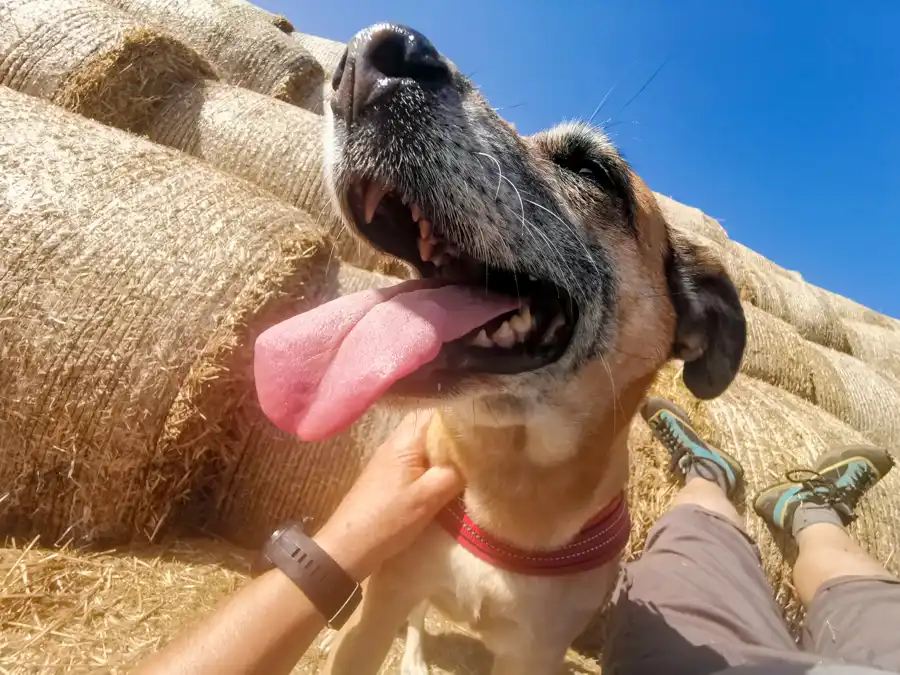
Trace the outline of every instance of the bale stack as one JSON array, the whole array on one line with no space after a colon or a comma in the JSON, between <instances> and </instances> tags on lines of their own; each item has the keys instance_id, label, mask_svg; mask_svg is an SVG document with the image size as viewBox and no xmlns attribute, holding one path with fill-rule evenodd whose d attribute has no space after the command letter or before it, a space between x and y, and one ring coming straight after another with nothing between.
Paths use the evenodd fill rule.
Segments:
<instances>
[{"instance_id":1,"label":"bale stack","mask_svg":"<svg viewBox=\"0 0 900 675\"><path fill-rule=\"evenodd\" d=\"M0 87L0 192L7 197L0 205L0 431L5 456L0 466L0 532L91 541L154 538L220 471L237 451L230 439L243 437L246 429L235 426L245 400L253 398L251 356L253 336L279 318L302 308L309 288L322 286L330 247L316 233L308 217L248 183L216 171L184 155L71 114L40 100Z\"/></svg>"},{"instance_id":2,"label":"bale stack","mask_svg":"<svg viewBox=\"0 0 900 675\"><path fill-rule=\"evenodd\" d=\"M322 154L323 119L313 113L242 88L211 81L199 81L178 89L161 105L146 126L145 133L150 139L203 159L218 168L251 181L286 202L305 210L317 225L335 239L335 257L360 267L395 275L408 276L409 272L404 266L360 243L335 215L323 179Z\"/></svg>"},{"instance_id":3,"label":"bale stack","mask_svg":"<svg viewBox=\"0 0 900 675\"><path fill-rule=\"evenodd\" d=\"M850 353L855 357L869 365L875 370L896 380L900 381L900 331L867 322L861 322L844 320L843 325L851 346Z\"/></svg>"},{"instance_id":4,"label":"bale stack","mask_svg":"<svg viewBox=\"0 0 900 675\"><path fill-rule=\"evenodd\" d=\"M232 0L107 0L113 5L131 14L140 20L159 27L190 45L216 67L224 81L300 106L313 89L320 86L322 79L321 68L314 58L291 37L246 5Z\"/></svg>"},{"instance_id":5,"label":"bale stack","mask_svg":"<svg viewBox=\"0 0 900 675\"><path fill-rule=\"evenodd\" d=\"M332 78L342 58L346 48L345 44L319 37L296 32L291 36L315 58L323 70L323 78L321 86L314 89L302 106L318 114L323 114L325 105L329 102L332 93Z\"/></svg>"},{"instance_id":6,"label":"bale stack","mask_svg":"<svg viewBox=\"0 0 900 675\"><path fill-rule=\"evenodd\" d=\"M215 72L209 64L183 43L161 31L148 28L128 15L99 0L6 0L0 12L0 84L53 102L70 110L120 128L137 131L163 98L178 84L200 78L215 78Z\"/></svg>"},{"instance_id":7,"label":"bale stack","mask_svg":"<svg viewBox=\"0 0 900 675\"><path fill-rule=\"evenodd\" d=\"M692 239L695 234L703 238L702 243L712 242L717 248L725 245L728 240L727 233L717 221L696 208L685 205L659 193L654 193L660 209L667 223L672 227L683 233Z\"/></svg>"},{"instance_id":8,"label":"bale stack","mask_svg":"<svg viewBox=\"0 0 900 675\"><path fill-rule=\"evenodd\" d=\"M322 525L349 489L371 452L402 419L400 413L381 407L374 408L345 433L318 443L299 443L296 438L280 432L265 420L254 400L245 407L253 419L238 422L238 428L246 428L254 441L241 445L244 450L224 473L208 514L203 519L215 533L241 545L256 549L274 529L288 520L301 520L311 532ZM322 289L321 302L366 289L396 284L398 280L347 266L342 266Z\"/></svg>"}]
</instances>

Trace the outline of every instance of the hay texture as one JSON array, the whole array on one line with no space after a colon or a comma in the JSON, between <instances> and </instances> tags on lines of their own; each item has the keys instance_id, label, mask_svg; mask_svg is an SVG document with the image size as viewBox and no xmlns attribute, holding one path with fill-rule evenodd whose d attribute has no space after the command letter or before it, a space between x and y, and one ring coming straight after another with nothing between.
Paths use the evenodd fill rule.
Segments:
<instances>
[{"instance_id":1,"label":"hay texture","mask_svg":"<svg viewBox=\"0 0 900 675\"><path fill-rule=\"evenodd\" d=\"M295 32L291 36L315 58L323 70L323 77L321 85L313 90L304 102L303 107L318 114L322 114L332 95L333 90L332 79L346 49L346 44L315 36Z\"/></svg>"},{"instance_id":2,"label":"hay texture","mask_svg":"<svg viewBox=\"0 0 900 675\"><path fill-rule=\"evenodd\" d=\"M294 33L295 29L292 23L283 15L273 13L263 9L245 0L233 0L233 4L239 7L243 7L256 19L260 19L274 26L284 33L289 34Z\"/></svg>"},{"instance_id":3,"label":"hay texture","mask_svg":"<svg viewBox=\"0 0 900 675\"><path fill-rule=\"evenodd\" d=\"M817 377L815 384L818 405L825 410L863 434L872 442L890 449L900 449L900 383L889 375L882 375L867 364L853 357L814 344L820 356L832 366L831 372Z\"/></svg>"},{"instance_id":4,"label":"hay texture","mask_svg":"<svg viewBox=\"0 0 900 675\"><path fill-rule=\"evenodd\" d=\"M409 269L356 240L336 216L324 183L322 163L323 119L316 114L245 89L212 81L203 81L180 88L160 107L145 131L150 139L203 159L218 168L251 181L283 200L306 211L318 226L335 240L335 257L363 268L390 274L408 276Z\"/></svg>"},{"instance_id":5,"label":"hay texture","mask_svg":"<svg viewBox=\"0 0 900 675\"><path fill-rule=\"evenodd\" d=\"M322 78L321 68L314 58L291 37L246 5L232 0L108 0L111 4L131 14L138 19L160 27L191 46L215 66L223 80L293 104L301 104L313 88L318 86Z\"/></svg>"},{"instance_id":6,"label":"hay texture","mask_svg":"<svg viewBox=\"0 0 900 675\"><path fill-rule=\"evenodd\" d=\"M164 96L181 83L199 78L215 78L213 68L185 44L157 30L150 29L126 14L98 0L11 0L0 6L0 84L53 102L68 109L107 124L139 132L143 123Z\"/></svg>"},{"instance_id":7,"label":"hay texture","mask_svg":"<svg viewBox=\"0 0 900 675\"><path fill-rule=\"evenodd\" d=\"M700 235L720 246L725 245L728 240L727 233L717 221L696 208L685 205L659 193L654 193L658 204L667 223L672 227L682 232L690 238L694 235Z\"/></svg>"},{"instance_id":8,"label":"hay texture","mask_svg":"<svg viewBox=\"0 0 900 675\"><path fill-rule=\"evenodd\" d=\"M843 296L823 290L823 292L842 319L853 322L873 325L900 332L900 321L891 317L886 316Z\"/></svg>"},{"instance_id":9,"label":"hay texture","mask_svg":"<svg viewBox=\"0 0 900 675\"><path fill-rule=\"evenodd\" d=\"M874 370L900 380L900 331L868 323L849 321L844 321L844 327L849 339L852 355L871 366Z\"/></svg>"},{"instance_id":10,"label":"hay texture","mask_svg":"<svg viewBox=\"0 0 900 675\"><path fill-rule=\"evenodd\" d=\"M771 271L747 261L736 265L734 256L729 256L726 266L739 291L741 299L793 325L804 339L849 354L850 344L839 315L829 298L822 290L810 284Z\"/></svg>"},{"instance_id":11,"label":"hay texture","mask_svg":"<svg viewBox=\"0 0 900 675\"><path fill-rule=\"evenodd\" d=\"M5 460L0 465L0 534L42 534L48 544L60 538L97 541L155 537L224 462L240 401L252 394L248 370L252 336L272 317L301 306L308 287L323 283L329 249L303 214L248 183L213 170L184 155L77 116L39 100L0 87L0 192L7 197L0 205L0 425Z\"/></svg>"},{"instance_id":12,"label":"hay texture","mask_svg":"<svg viewBox=\"0 0 900 675\"><path fill-rule=\"evenodd\" d=\"M209 529L233 542L250 547L258 547L268 534L287 520L300 519L312 532L319 528L330 515L354 481L369 455L401 420L402 414L380 407L374 408L345 433L319 443L303 443L294 437L279 431L265 419L253 398L244 406L239 428L247 428L254 438L225 470L215 502L206 519ZM398 280L350 267L334 265L335 273L320 289L322 295L316 300L323 302L358 291L395 284Z\"/></svg>"}]
</instances>

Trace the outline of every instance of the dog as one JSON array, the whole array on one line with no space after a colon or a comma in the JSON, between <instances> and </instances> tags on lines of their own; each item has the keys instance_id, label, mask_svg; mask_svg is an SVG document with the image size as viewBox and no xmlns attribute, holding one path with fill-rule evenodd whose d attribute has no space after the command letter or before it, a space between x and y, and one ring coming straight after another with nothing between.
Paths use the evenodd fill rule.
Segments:
<instances>
[{"instance_id":1,"label":"dog","mask_svg":"<svg viewBox=\"0 0 900 675\"><path fill-rule=\"evenodd\" d=\"M568 647L608 599L614 587L628 526L622 498L629 474L628 429L660 368L670 359L684 360L683 380L693 394L705 400L727 389L739 369L746 341L746 323L735 287L713 255L685 241L666 225L652 193L599 128L570 122L525 138L499 116L471 82L421 34L404 26L378 23L353 37L334 75L325 124L325 177L332 200L345 225L366 243L407 265L422 280L409 294L402 315L427 318L427 338L397 336L395 372L365 394L346 394L351 417L376 400L409 409L436 408L427 436L430 462L454 464L466 479L465 495L412 548L384 565L366 584L362 606L333 640L325 670L336 675L376 674L404 620L409 623L401 671L407 675L428 673L421 645L425 612L429 604L476 631L494 656L493 675L558 673ZM586 541L603 543L603 560L591 559L591 545L582 567L542 563L578 557L563 555L593 527L600 527ZM528 570L515 561L538 561Z\"/></svg>"}]
</instances>

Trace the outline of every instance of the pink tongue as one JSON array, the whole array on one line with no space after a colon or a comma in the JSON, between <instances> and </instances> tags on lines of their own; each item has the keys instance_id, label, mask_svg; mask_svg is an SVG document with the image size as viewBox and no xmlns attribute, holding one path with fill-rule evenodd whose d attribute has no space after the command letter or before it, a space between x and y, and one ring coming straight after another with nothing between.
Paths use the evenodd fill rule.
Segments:
<instances>
[{"instance_id":1,"label":"pink tongue","mask_svg":"<svg viewBox=\"0 0 900 675\"><path fill-rule=\"evenodd\" d=\"M383 289L365 291L342 297L285 321L265 331L256 341L254 361L256 389L263 412L281 429L295 434L307 441L321 440L342 431L362 415L393 383L433 360L444 343L456 340L494 318L519 307L515 299L461 286L425 288L419 280Z\"/></svg>"}]
</instances>

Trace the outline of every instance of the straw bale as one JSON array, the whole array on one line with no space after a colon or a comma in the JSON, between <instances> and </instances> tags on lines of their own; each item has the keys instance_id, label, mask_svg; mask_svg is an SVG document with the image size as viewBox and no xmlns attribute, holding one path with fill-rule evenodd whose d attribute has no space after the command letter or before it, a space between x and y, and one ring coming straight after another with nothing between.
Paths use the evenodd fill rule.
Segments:
<instances>
[{"instance_id":1,"label":"straw bale","mask_svg":"<svg viewBox=\"0 0 900 675\"><path fill-rule=\"evenodd\" d=\"M723 227L717 221L696 208L688 206L659 193L654 193L660 208L667 223L672 227L687 234L689 237L693 234L701 235L713 241L720 246L725 245L728 240L727 234Z\"/></svg>"},{"instance_id":2,"label":"straw bale","mask_svg":"<svg viewBox=\"0 0 900 675\"><path fill-rule=\"evenodd\" d=\"M845 320L859 323L870 324L895 331L900 330L900 324L897 320L877 312L857 302L838 294L823 289L822 293L826 295L840 316Z\"/></svg>"},{"instance_id":3,"label":"straw bale","mask_svg":"<svg viewBox=\"0 0 900 675\"><path fill-rule=\"evenodd\" d=\"M816 403L815 374L820 373L822 377L832 377L833 368L813 347L811 343L803 339L793 326L749 304L744 304L744 310L748 328L748 339L741 367L742 373L776 386L810 402Z\"/></svg>"},{"instance_id":4,"label":"straw bale","mask_svg":"<svg viewBox=\"0 0 900 675\"><path fill-rule=\"evenodd\" d=\"M322 67L325 79L329 83L341 60L346 49L346 45L340 42L316 36L295 32L292 37L306 50L313 56Z\"/></svg>"},{"instance_id":5,"label":"straw bale","mask_svg":"<svg viewBox=\"0 0 900 675\"><path fill-rule=\"evenodd\" d=\"M729 255L732 259L731 264L741 267L742 266L761 271L767 275L775 275L798 281L802 281L802 277L799 272L795 271L789 270L777 264L753 250L733 240L729 240L725 246Z\"/></svg>"},{"instance_id":6,"label":"straw bale","mask_svg":"<svg viewBox=\"0 0 900 675\"><path fill-rule=\"evenodd\" d=\"M408 276L407 268L355 239L336 216L324 184L322 164L322 118L311 112L242 88L211 81L204 81L185 86L171 96L147 126L146 133L150 139L200 158L219 168L251 181L283 200L308 212L316 223L335 239L335 256L362 268Z\"/></svg>"},{"instance_id":7,"label":"straw bale","mask_svg":"<svg viewBox=\"0 0 900 675\"><path fill-rule=\"evenodd\" d=\"M269 533L286 520L299 518L311 531L321 526L349 489L369 455L400 421L401 413L380 407L373 409L345 433L318 443L303 443L293 436L280 432L266 420L254 399L244 406L244 416L239 428L253 429L253 445L237 457L233 465L221 473L228 478L223 480L207 519L209 529L233 542L250 547L257 547ZM343 265L335 265L335 273L318 289L320 302L362 290L396 284L399 280Z\"/></svg>"},{"instance_id":8,"label":"straw bale","mask_svg":"<svg viewBox=\"0 0 900 675\"><path fill-rule=\"evenodd\" d=\"M232 413L242 399L252 395L246 365L252 345L244 336L259 331L267 313L296 310L308 287L322 284L329 250L304 213L283 204L251 184L213 170L194 159L126 133L103 126L7 88L0 88L0 192L7 197L0 204L0 432L5 460L0 467L0 533L41 533L51 541L62 536L91 541L152 537L171 521L221 462L225 438L236 433Z\"/></svg>"},{"instance_id":9,"label":"straw bale","mask_svg":"<svg viewBox=\"0 0 900 675\"><path fill-rule=\"evenodd\" d=\"M785 321L795 327L804 339L846 353L850 351L849 341L837 311L822 290L810 284L771 272L747 262L735 264L736 256L729 256L728 271L739 290L741 299Z\"/></svg>"},{"instance_id":10,"label":"straw bale","mask_svg":"<svg viewBox=\"0 0 900 675\"><path fill-rule=\"evenodd\" d=\"M318 87L322 77L321 68L312 56L291 37L242 3L237 3L232 0L107 0L111 4L130 13L141 20L158 26L187 43L217 68L223 80L297 105L301 104L313 88Z\"/></svg>"},{"instance_id":11,"label":"straw bale","mask_svg":"<svg viewBox=\"0 0 900 675\"><path fill-rule=\"evenodd\" d=\"M264 20L288 35L295 32L295 28L288 18L283 15L273 13L244 0L233 0L235 5L246 8L255 18Z\"/></svg>"},{"instance_id":12,"label":"straw bale","mask_svg":"<svg viewBox=\"0 0 900 675\"><path fill-rule=\"evenodd\" d=\"M172 37L144 26L125 13L97 0L8 0L0 10L0 84L53 102L75 112L124 129L139 131L142 123L168 92L180 83L204 77L215 77L212 67L191 49Z\"/></svg>"},{"instance_id":13,"label":"straw bale","mask_svg":"<svg viewBox=\"0 0 900 675\"><path fill-rule=\"evenodd\" d=\"M852 321L843 321L850 342L852 355L871 366L877 371L888 374L896 379L900 379L900 332L884 327L867 323Z\"/></svg>"},{"instance_id":14,"label":"straw bale","mask_svg":"<svg viewBox=\"0 0 900 675\"><path fill-rule=\"evenodd\" d=\"M851 356L813 344L814 349L833 367L830 373L815 373L816 402L820 407L868 437L871 442L890 448L900 448L900 391L900 381L887 374L881 373L867 364Z\"/></svg>"}]
</instances>

